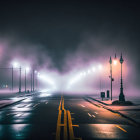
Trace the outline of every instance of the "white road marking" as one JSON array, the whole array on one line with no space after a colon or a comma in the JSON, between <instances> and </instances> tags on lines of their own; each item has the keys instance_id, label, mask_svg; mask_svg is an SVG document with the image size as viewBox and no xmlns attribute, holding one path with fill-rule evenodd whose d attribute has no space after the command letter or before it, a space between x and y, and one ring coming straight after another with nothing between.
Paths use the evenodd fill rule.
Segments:
<instances>
[{"instance_id":1,"label":"white road marking","mask_svg":"<svg viewBox=\"0 0 140 140\"><path fill-rule=\"evenodd\" d=\"M37 105L36 103L33 107L33 108L40 104L39 102Z\"/></svg>"},{"instance_id":2,"label":"white road marking","mask_svg":"<svg viewBox=\"0 0 140 140\"><path fill-rule=\"evenodd\" d=\"M89 113L87 114L91 117L93 116Z\"/></svg>"},{"instance_id":3,"label":"white road marking","mask_svg":"<svg viewBox=\"0 0 140 140\"><path fill-rule=\"evenodd\" d=\"M86 107L84 105L80 104L82 107Z\"/></svg>"}]
</instances>

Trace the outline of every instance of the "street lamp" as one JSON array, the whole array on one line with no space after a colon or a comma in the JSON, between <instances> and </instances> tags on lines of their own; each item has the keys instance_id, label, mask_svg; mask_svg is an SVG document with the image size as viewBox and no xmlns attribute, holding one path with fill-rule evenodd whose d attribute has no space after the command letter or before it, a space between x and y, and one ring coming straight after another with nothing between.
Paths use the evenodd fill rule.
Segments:
<instances>
[{"instance_id":1,"label":"street lamp","mask_svg":"<svg viewBox=\"0 0 140 140\"><path fill-rule=\"evenodd\" d=\"M123 101L124 102L125 101L125 97L123 93L123 86L122 73L122 65L124 61L122 55L122 53L120 58L121 68L121 85L120 90L119 101Z\"/></svg>"},{"instance_id":2,"label":"street lamp","mask_svg":"<svg viewBox=\"0 0 140 140\"><path fill-rule=\"evenodd\" d=\"M27 74L30 70L29 66L28 68L27 66L25 69L25 94L26 92L26 81L27 83L26 76L26 72Z\"/></svg>"},{"instance_id":3,"label":"street lamp","mask_svg":"<svg viewBox=\"0 0 140 140\"><path fill-rule=\"evenodd\" d=\"M12 90L13 92L13 88L14 84L13 86L14 79L13 66L12 67Z\"/></svg>"},{"instance_id":4,"label":"street lamp","mask_svg":"<svg viewBox=\"0 0 140 140\"><path fill-rule=\"evenodd\" d=\"M13 88L13 79L14 81L13 76L13 68L19 68L19 93L21 93L21 65L20 67L18 62L13 62L12 67L12 90Z\"/></svg>"},{"instance_id":5,"label":"street lamp","mask_svg":"<svg viewBox=\"0 0 140 140\"><path fill-rule=\"evenodd\" d=\"M21 93L21 65L19 68L19 93Z\"/></svg>"},{"instance_id":6,"label":"street lamp","mask_svg":"<svg viewBox=\"0 0 140 140\"><path fill-rule=\"evenodd\" d=\"M117 65L117 61L118 62L116 57L116 53L113 61L114 66L115 65Z\"/></svg>"},{"instance_id":7,"label":"street lamp","mask_svg":"<svg viewBox=\"0 0 140 140\"><path fill-rule=\"evenodd\" d=\"M36 82L35 81L36 84L36 92L38 89L38 76L37 78L38 74L37 70L36 70L34 71L36 75L36 80L35 78Z\"/></svg>"},{"instance_id":8,"label":"street lamp","mask_svg":"<svg viewBox=\"0 0 140 140\"><path fill-rule=\"evenodd\" d=\"M32 73L31 71L31 76L30 80L31 84L31 93L32 91Z\"/></svg>"},{"instance_id":9,"label":"street lamp","mask_svg":"<svg viewBox=\"0 0 140 140\"><path fill-rule=\"evenodd\" d=\"M112 60L110 55L110 61L109 59L110 67L110 74L109 78L111 79L111 101L112 99Z\"/></svg>"},{"instance_id":10,"label":"street lamp","mask_svg":"<svg viewBox=\"0 0 140 140\"><path fill-rule=\"evenodd\" d=\"M101 80L101 75L102 65L100 64L98 65L98 69L100 72L100 93L102 89L101 90L102 85Z\"/></svg>"},{"instance_id":11,"label":"street lamp","mask_svg":"<svg viewBox=\"0 0 140 140\"><path fill-rule=\"evenodd\" d=\"M33 81L32 81L33 83L32 87L33 85L33 93L34 91L34 82L35 76L34 78L35 70L33 68L33 72L32 77Z\"/></svg>"},{"instance_id":12,"label":"street lamp","mask_svg":"<svg viewBox=\"0 0 140 140\"><path fill-rule=\"evenodd\" d=\"M110 67L110 76L109 76L111 83L111 102L112 100L112 83L114 80L114 78L112 78L112 59L110 55L110 61L109 59Z\"/></svg>"}]
</instances>

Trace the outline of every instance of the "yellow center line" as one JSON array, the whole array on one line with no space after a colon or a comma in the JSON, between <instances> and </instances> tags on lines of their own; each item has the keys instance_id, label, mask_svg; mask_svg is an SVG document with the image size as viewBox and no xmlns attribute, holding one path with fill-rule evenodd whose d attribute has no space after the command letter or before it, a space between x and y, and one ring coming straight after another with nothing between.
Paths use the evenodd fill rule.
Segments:
<instances>
[{"instance_id":1,"label":"yellow center line","mask_svg":"<svg viewBox=\"0 0 140 140\"><path fill-rule=\"evenodd\" d=\"M61 110L62 100L62 95L61 98L58 110Z\"/></svg>"},{"instance_id":2,"label":"yellow center line","mask_svg":"<svg viewBox=\"0 0 140 140\"><path fill-rule=\"evenodd\" d=\"M69 129L69 134L70 140L74 140L75 138L74 139L74 134L72 124L71 115L69 110L67 110L68 115L68 119Z\"/></svg>"},{"instance_id":3,"label":"yellow center line","mask_svg":"<svg viewBox=\"0 0 140 140\"><path fill-rule=\"evenodd\" d=\"M66 110L64 108L64 97L62 100L62 110Z\"/></svg>"},{"instance_id":4,"label":"yellow center line","mask_svg":"<svg viewBox=\"0 0 140 140\"><path fill-rule=\"evenodd\" d=\"M61 125L61 115L62 111L60 109L59 111L57 123L56 136L56 140L60 140L60 134L61 130L60 125L61 127L60 123Z\"/></svg>"},{"instance_id":5,"label":"yellow center line","mask_svg":"<svg viewBox=\"0 0 140 140\"><path fill-rule=\"evenodd\" d=\"M67 113L65 109L64 110L64 140L67 140Z\"/></svg>"},{"instance_id":6,"label":"yellow center line","mask_svg":"<svg viewBox=\"0 0 140 140\"><path fill-rule=\"evenodd\" d=\"M79 125L71 125L74 127L79 127Z\"/></svg>"},{"instance_id":7,"label":"yellow center line","mask_svg":"<svg viewBox=\"0 0 140 140\"><path fill-rule=\"evenodd\" d=\"M79 125L74 125L72 124L72 120L70 111L65 109L64 106L64 99L61 95L61 98L58 110L59 110L57 123L56 134L56 140L60 140L61 138L61 127L64 127L63 136L64 140L69 140L67 139L72 140L77 140L75 139L79 140L83 140L80 138L75 138L74 135L73 127L79 127ZM63 111L64 113L64 123L61 122L62 114ZM68 136L68 129L69 131L69 139ZM68 127L67 125L68 123Z\"/></svg>"},{"instance_id":8,"label":"yellow center line","mask_svg":"<svg viewBox=\"0 0 140 140\"><path fill-rule=\"evenodd\" d=\"M67 113L64 107L64 97L62 100L62 109L64 112L64 140L67 140Z\"/></svg>"},{"instance_id":9,"label":"yellow center line","mask_svg":"<svg viewBox=\"0 0 140 140\"><path fill-rule=\"evenodd\" d=\"M115 125L116 127L127 133L127 131L125 129L118 125Z\"/></svg>"}]
</instances>

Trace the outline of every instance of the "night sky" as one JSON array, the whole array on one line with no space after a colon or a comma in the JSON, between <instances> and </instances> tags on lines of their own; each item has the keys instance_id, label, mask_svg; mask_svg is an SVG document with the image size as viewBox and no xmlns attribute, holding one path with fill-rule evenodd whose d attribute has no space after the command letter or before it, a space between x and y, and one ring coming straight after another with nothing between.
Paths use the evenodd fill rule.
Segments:
<instances>
[{"instance_id":1,"label":"night sky","mask_svg":"<svg viewBox=\"0 0 140 140\"><path fill-rule=\"evenodd\" d=\"M0 37L1 53L1 65L4 65L5 61L7 63L16 56L31 60L33 64L41 66L45 66L50 69L55 69L60 72L67 72L80 63L86 64L89 62L98 60L100 61L104 60L108 61L109 57L114 56L115 52L119 58L121 51L124 55L124 59L130 64L132 71L136 73L134 77L136 83L139 85L140 79L139 71L140 67L140 58L139 54L140 50L140 10L139 5L136 1L120 0L110 0L112 1L104 0L90 1L86 0L62 1L34 1L19 0L15 1L13 0L0 2Z\"/></svg>"}]
</instances>

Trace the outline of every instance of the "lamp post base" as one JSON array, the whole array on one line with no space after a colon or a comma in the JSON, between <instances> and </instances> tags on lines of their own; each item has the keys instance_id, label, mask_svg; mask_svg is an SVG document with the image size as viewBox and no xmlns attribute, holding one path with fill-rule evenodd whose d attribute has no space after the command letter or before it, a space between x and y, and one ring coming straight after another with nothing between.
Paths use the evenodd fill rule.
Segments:
<instances>
[{"instance_id":1,"label":"lamp post base","mask_svg":"<svg viewBox=\"0 0 140 140\"><path fill-rule=\"evenodd\" d=\"M123 93L120 93L119 97L119 101L125 102L125 97Z\"/></svg>"}]
</instances>

